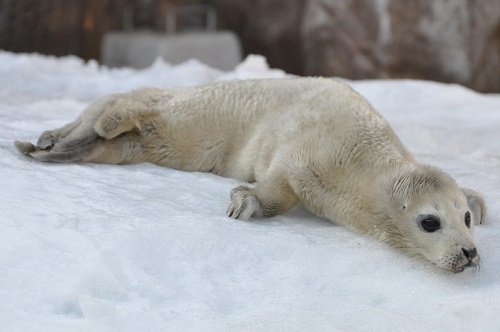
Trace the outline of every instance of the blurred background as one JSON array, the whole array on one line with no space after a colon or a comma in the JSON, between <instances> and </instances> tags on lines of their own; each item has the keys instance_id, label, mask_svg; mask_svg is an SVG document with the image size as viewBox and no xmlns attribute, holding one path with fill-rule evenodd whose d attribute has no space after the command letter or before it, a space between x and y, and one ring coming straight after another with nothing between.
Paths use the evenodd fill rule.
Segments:
<instances>
[{"instance_id":1,"label":"blurred background","mask_svg":"<svg viewBox=\"0 0 500 332\"><path fill-rule=\"evenodd\" d=\"M235 0L189 1L173 0L0 0L0 49L16 52L35 52L59 56L73 54L85 59L95 59L111 67L129 66L137 68L147 67L159 56L174 64L194 58L222 70L230 70L248 54L260 54L265 56L271 66L299 75L339 76L352 79L397 78L413 78L458 83L482 92L500 92L500 0Z\"/></svg>"}]
</instances>

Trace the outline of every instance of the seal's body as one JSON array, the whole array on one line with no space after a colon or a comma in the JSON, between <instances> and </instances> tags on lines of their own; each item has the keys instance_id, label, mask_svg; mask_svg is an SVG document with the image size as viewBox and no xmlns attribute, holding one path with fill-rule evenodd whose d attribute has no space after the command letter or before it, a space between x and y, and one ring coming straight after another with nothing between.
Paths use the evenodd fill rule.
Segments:
<instances>
[{"instance_id":1,"label":"seal's body","mask_svg":"<svg viewBox=\"0 0 500 332\"><path fill-rule=\"evenodd\" d=\"M311 78L260 80L226 82L197 87L169 89L144 89L125 94L113 95L94 102L76 121L62 128L43 133L36 146L29 143L16 142L22 152L39 160L57 162L93 162L114 164L148 162L188 171L205 171L250 182L232 190L228 215L233 218L268 217L281 213L300 202L315 214L361 232L370 234L415 256L425 257L440 266L453 271L462 271L465 267L477 265L479 259L471 234L471 219L480 222L484 216L484 204L478 193L468 189L460 189L448 175L437 169L417 163L403 145L388 124L365 99L346 85L329 79Z\"/></svg>"}]
</instances>

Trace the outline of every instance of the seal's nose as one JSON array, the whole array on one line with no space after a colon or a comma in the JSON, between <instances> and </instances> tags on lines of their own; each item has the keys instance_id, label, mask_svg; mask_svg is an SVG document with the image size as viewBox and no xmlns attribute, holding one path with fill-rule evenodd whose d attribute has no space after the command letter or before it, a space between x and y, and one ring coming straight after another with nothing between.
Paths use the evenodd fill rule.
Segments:
<instances>
[{"instance_id":1,"label":"seal's nose","mask_svg":"<svg viewBox=\"0 0 500 332\"><path fill-rule=\"evenodd\" d=\"M462 250L465 256L468 260L468 261L472 261L477 255L477 249L475 248L470 249L462 248Z\"/></svg>"}]
</instances>

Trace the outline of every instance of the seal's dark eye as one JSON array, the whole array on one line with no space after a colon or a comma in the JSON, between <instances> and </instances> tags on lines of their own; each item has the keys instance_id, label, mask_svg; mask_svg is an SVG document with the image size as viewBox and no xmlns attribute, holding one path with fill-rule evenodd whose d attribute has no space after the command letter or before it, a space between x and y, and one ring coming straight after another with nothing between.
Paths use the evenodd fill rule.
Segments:
<instances>
[{"instance_id":1,"label":"seal's dark eye","mask_svg":"<svg viewBox=\"0 0 500 332\"><path fill-rule=\"evenodd\" d=\"M419 222L422 230L426 232L434 232L440 229L441 227L440 221L437 217L433 216L427 216Z\"/></svg>"},{"instance_id":2,"label":"seal's dark eye","mask_svg":"<svg viewBox=\"0 0 500 332\"><path fill-rule=\"evenodd\" d=\"M464 220L465 222L465 224L469 229L471 225L471 218L470 213L468 210L465 214Z\"/></svg>"}]
</instances>

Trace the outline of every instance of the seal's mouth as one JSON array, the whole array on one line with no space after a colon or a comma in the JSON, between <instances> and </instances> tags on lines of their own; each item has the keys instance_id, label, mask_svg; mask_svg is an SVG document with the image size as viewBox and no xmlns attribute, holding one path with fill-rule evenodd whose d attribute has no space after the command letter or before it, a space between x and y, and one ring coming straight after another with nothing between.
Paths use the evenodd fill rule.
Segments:
<instances>
[{"instance_id":1,"label":"seal's mouth","mask_svg":"<svg viewBox=\"0 0 500 332\"><path fill-rule=\"evenodd\" d=\"M469 259L466 264L464 264L460 266L456 266L451 269L453 271L451 272L458 273L463 272L464 270L468 268L472 268L476 269L480 268L480 261L479 256L477 256L472 259Z\"/></svg>"}]
</instances>

